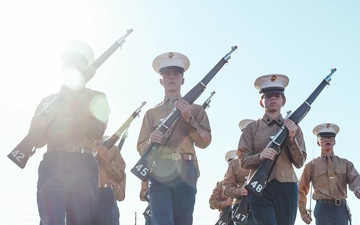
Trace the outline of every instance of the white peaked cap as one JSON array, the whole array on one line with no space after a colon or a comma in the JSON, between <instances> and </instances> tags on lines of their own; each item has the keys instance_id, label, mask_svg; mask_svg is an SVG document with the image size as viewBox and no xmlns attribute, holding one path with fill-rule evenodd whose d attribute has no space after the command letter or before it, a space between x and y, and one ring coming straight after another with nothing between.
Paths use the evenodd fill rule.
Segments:
<instances>
[{"instance_id":1,"label":"white peaked cap","mask_svg":"<svg viewBox=\"0 0 360 225\"><path fill-rule=\"evenodd\" d=\"M94 62L95 58L94 52L93 51L91 47L86 43L80 40L74 39L69 39L71 40L67 40L64 46L62 51L62 55L68 54L71 53L75 53L83 55L87 60L88 61L88 65L90 65Z\"/></svg>"},{"instance_id":2,"label":"white peaked cap","mask_svg":"<svg viewBox=\"0 0 360 225\"><path fill-rule=\"evenodd\" d=\"M228 162L232 160L237 158L238 157L237 154L237 150L231 150L227 152L225 156L225 161Z\"/></svg>"},{"instance_id":3,"label":"white peaked cap","mask_svg":"<svg viewBox=\"0 0 360 225\"><path fill-rule=\"evenodd\" d=\"M285 88L287 87L289 82L289 78L285 75L279 74L267 74L269 75L264 75L259 77L255 80L254 85L257 90L259 90L259 93L265 93L263 94L270 93L283 93Z\"/></svg>"},{"instance_id":4,"label":"white peaked cap","mask_svg":"<svg viewBox=\"0 0 360 225\"><path fill-rule=\"evenodd\" d=\"M340 129L339 128L336 124L328 123L324 123L316 126L313 130L313 134L319 136L336 136Z\"/></svg>"},{"instance_id":5,"label":"white peaked cap","mask_svg":"<svg viewBox=\"0 0 360 225\"><path fill-rule=\"evenodd\" d=\"M241 131L243 131L248 124L256 120L250 119L244 119L240 121L238 125Z\"/></svg>"},{"instance_id":6,"label":"white peaked cap","mask_svg":"<svg viewBox=\"0 0 360 225\"><path fill-rule=\"evenodd\" d=\"M175 52L168 52L160 55L155 58L152 65L154 70L157 72L155 73L161 73L170 70L180 70L181 72L185 72L189 67L190 66L190 62L188 58L183 54Z\"/></svg>"}]
</instances>

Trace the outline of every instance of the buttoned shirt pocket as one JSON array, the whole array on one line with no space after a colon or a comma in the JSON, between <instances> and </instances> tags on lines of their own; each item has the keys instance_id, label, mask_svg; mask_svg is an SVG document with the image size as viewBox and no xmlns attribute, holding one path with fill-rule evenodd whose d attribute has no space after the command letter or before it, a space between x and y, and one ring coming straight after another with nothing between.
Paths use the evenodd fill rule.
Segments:
<instances>
[{"instance_id":1,"label":"buttoned shirt pocket","mask_svg":"<svg viewBox=\"0 0 360 225\"><path fill-rule=\"evenodd\" d=\"M346 196L347 184L347 171L346 164L340 163L339 164L341 165L335 165L334 168L336 179L337 184L340 192L342 196Z\"/></svg>"},{"instance_id":2,"label":"buttoned shirt pocket","mask_svg":"<svg viewBox=\"0 0 360 225\"><path fill-rule=\"evenodd\" d=\"M314 165L314 169L313 172L314 176L313 179L314 187L316 187L321 190L322 189L327 189L328 185L328 181L327 170L326 164L322 165L324 166L318 166Z\"/></svg>"},{"instance_id":3,"label":"buttoned shirt pocket","mask_svg":"<svg viewBox=\"0 0 360 225\"><path fill-rule=\"evenodd\" d=\"M334 168L336 175L340 175L340 176L344 175L345 177L346 173L346 165L339 165L341 166L337 166Z\"/></svg>"}]
</instances>

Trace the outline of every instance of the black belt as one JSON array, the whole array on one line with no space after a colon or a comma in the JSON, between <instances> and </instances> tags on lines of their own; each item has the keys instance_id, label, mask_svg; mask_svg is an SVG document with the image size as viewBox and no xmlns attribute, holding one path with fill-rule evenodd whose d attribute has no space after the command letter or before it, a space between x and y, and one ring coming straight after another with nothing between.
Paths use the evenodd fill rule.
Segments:
<instances>
[{"instance_id":1,"label":"black belt","mask_svg":"<svg viewBox=\"0 0 360 225\"><path fill-rule=\"evenodd\" d=\"M70 152L85 153L92 153L94 152L93 148L87 147L74 147L76 146L71 147L55 146L48 146L47 150L50 151L66 152Z\"/></svg>"},{"instance_id":2,"label":"black belt","mask_svg":"<svg viewBox=\"0 0 360 225\"><path fill-rule=\"evenodd\" d=\"M161 153L159 157L163 159L167 159L178 160L182 159L183 160L187 160L191 161L195 160L196 156L194 154L180 153Z\"/></svg>"},{"instance_id":3,"label":"black belt","mask_svg":"<svg viewBox=\"0 0 360 225\"><path fill-rule=\"evenodd\" d=\"M346 199L320 199L316 201L320 203L331 204L337 206L343 205L346 204Z\"/></svg>"}]
</instances>

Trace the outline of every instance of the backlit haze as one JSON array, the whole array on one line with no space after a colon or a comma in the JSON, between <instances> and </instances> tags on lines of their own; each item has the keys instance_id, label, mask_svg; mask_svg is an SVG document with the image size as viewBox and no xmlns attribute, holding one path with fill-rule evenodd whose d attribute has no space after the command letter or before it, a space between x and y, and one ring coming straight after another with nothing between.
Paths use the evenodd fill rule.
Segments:
<instances>
[{"instance_id":1,"label":"backlit haze","mask_svg":"<svg viewBox=\"0 0 360 225\"><path fill-rule=\"evenodd\" d=\"M32 0L14 0L0 2L0 53L1 67L0 100L1 137L2 151L0 162L2 182L0 188L0 225L31 225L39 223L36 200L37 169L46 148L38 149L36 154L30 158L25 169L20 169L6 157L26 135L35 109L43 97L58 92L63 83L59 53L63 42L70 37L80 39L91 45L97 58L129 29L135 30L126 39L125 43L98 70L94 78L86 86L104 92L110 101L111 115L105 135L112 135L143 101L147 101L139 117L132 122L128 136L122 149L122 154L126 162L127 183L125 201L119 203L121 225L144 224L143 212L148 204L139 200L140 182L130 171L139 158L136 144L143 116L146 110L162 101L165 92L159 82L159 75L151 68L152 61L157 55L169 51L181 52L190 58L190 68L185 74L185 83L182 88L183 96L199 82L234 45L239 46L228 62L211 81L196 103L201 104L207 99L212 91L216 92L207 111L212 129L213 141L207 149L197 149L201 175L198 181L194 219L194 225L216 224L219 212L209 208L208 200L217 181L223 177L227 167L224 157L226 152L237 148L240 135L239 121L243 119L258 119L264 114L259 104L259 94L253 84L258 76L271 73L285 74L291 79L285 93L288 101L282 110L284 116L288 110L295 111L330 72L331 68L338 68L330 83L314 102L308 114L299 124L304 134L308 155L307 162L321 153L312 130L316 125L327 122L336 123L340 128L334 149L336 155L350 159L360 171L359 149L356 140L360 124L356 115L359 108L356 95L359 88L360 30L360 3L354 0L344 1L325 0L313 1L306 0L302 1L269 0L259 1L227 0L220 1L198 0L194 1L156 0L64 0L60 1ZM360 224L360 215L354 212L360 207L360 201L348 190L348 202L353 214L353 224ZM296 225L304 224L298 213ZM299 178L303 169L296 169Z\"/></svg>"}]
</instances>

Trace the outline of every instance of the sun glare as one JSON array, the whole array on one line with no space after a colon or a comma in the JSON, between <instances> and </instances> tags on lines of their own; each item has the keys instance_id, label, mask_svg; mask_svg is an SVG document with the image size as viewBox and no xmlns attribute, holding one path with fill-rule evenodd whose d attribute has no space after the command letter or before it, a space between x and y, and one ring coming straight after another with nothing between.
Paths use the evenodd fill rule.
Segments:
<instances>
[{"instance_id":1,"label":"sun glare","mask_svg":"<svg viewBox=\"0 0 360 225\"><path fill-rule=\"evenodd\" d=\"M6 5L2 6L0 17L1 21L8 21L3 28L4 33L1 38L0 45L1 50L0 59L4 64L3 71L1 76L2 80L6 80L6 84L2 84L0 95L2 99L2 104L9 105L17 105L21 102L28 105L37 104L42 98L49 94L59 92L64 80L61 74L60 49L66 39L75 38L87 40L94 35L88 32L92 32L88 27L93 18L90 18L93 10L92 5L87 1L71 1L67 0L57 2L40 0L30 1L25 1L21 0L21 8L18 1L7 1Z\"/></svg>"}]
</instances>

